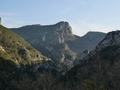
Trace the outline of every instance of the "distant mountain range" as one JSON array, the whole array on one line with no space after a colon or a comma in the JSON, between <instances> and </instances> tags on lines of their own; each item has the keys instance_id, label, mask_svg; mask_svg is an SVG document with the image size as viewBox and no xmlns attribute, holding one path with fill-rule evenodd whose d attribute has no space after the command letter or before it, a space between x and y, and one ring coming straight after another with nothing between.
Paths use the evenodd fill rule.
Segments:
<instances>
[{"instance_id":1,"label":"distant mountain range","mask_svg":"<svg viewBox=\"0 0 120 90\"><path fill-rule=\"evenodd\" d=\"M85 50L90 50L88 51L94 50L94 49L98 43L99 42L104 38L105 34L106 33L96 32L88 32L85 36L81 37L77 36L72 33L72 29L68 22L61 21L56 24L52 25L44 25L46 26L38 25L29 25L18 28L12 28L11 30L16 33L22 37L28 42L35 48L40 51L43 55L48 57L52 59L56 63L57 63L60 69L61 70L66 71L70 69L70 68L74 66L74 63L78 57L81 58L83 58L84 55L82 55Z\"/></svg>"}]
</instances>

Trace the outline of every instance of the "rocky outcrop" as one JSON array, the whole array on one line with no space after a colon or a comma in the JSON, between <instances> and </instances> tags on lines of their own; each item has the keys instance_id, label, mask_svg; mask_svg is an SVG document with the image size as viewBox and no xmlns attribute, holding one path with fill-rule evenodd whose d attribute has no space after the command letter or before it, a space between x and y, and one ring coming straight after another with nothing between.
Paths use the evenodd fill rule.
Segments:
<instances>
[{"instance_id":1,"label":"rocky outcrop","mask_svg":"<svg viewBox=\"0 0 120 90\"><path fill-rule=\"evenodd\" d=\"M84 56L82 60L85 61L83 60L87 61L89 58L95 56L93 55L97 55L95 54L102 50L106 48L110 48L111 46L112 50L114 47L116 51L116 47L117 48L119 48L120 42L120 31L118 30L116 31L114 31L107 33L105 37L104 37L102 41L100 41L93 51L92 51L87 55L85 57ZM118 51L117 51L115 52L120 52ZM118 50L119 50L120 49L118 49ZM109 51L109 53L110 53L110 52ZM108 55L109 57L109 54Z\"/></svg>"},{"instance_id":2,"label":"rocky outcrop","mask_svg":"<svg viewBox=\"0 0 120 90\"><path fill-rule=\"evenodd\" d=\"M6 52L5 51L1 45L0 46L0 51Z\"/></svg>"},{"instance_id":3,"label":"rocky outcrop","mask_svg":"<svg viewBox=\"0 0 120 90\"><path fill-rule=\"evenodd\" d=\"M108 46L116 45L120 45L120 31L119 30L117 31L113 31L108 33L104 39L97 45L96 49L99 50Z\"/></svg>"}]
</instances>

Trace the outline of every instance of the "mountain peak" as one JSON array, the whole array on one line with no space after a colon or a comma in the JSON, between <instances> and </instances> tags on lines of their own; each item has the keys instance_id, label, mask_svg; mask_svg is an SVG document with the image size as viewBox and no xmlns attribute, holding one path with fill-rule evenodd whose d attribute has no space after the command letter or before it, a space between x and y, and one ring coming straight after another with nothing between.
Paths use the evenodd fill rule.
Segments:
<instances>
[{"instance_id":1,"label":"mountain peak","mask_svg":"<svg viewBox=\"0 0 120 90\"><path fill-rule=\"evenodd\" d=\"M118 31L113 31L108 33L102 41L98 44L97 49L99 49L109 46L116 45L120 45L120 30L116 30Z\"/></svg>"},{"instance_id":2,"label":"mountain peak","mask_svg":"<svg viewBox=\"0 0 120 90\"><path fill-rule=\"evenodd\" d=\"M92 35L94 34L95 35L101 34L105 34L106 33L95 31L90 31L88 32L83 36Z\"/></svg>"},{"instance_id":3,"label":"mountain peak","mask_svg":"<svg viewBox=\"0 0 120 90\"><path fill-rule=\"evenodd\" d=\"M109 32L106 36L111 35L113 35L114 36L119 34L120 32L120 30L116 30L116 31Z\"/></svg>"},{"instance_id":4,"label":"mountain peak","mask_svg":"<svg viewBox=\"0 0 120 90\"><path fill-rule=\"evenodd\" d=\"M66 21L61 21L57 23L55 24L57 25L68 25L70 24Z\"/></svg>"}]
</instances>

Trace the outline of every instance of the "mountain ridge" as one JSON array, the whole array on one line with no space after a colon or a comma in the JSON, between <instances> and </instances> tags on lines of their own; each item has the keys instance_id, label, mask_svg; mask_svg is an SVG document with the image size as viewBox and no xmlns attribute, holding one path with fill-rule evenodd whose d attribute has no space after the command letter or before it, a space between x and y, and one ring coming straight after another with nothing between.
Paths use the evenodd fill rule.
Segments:
<instances>
[{"instance_id":1,"label":"mountain ridge","mask_svg":"<svg viewBox=\"0 0 120 90\"><path fill-rule=\"evenodd\" d=\"M119 86L120 82L120 72L119 74L120 66L119 68L120 62L120 31L113 31L106 34L106 35L104 39L100 42L99 43L96 47L96 49L91 52L84 58L80 61L78 65L76 65L70 70L69 70L63 78L63 81L66 82L66 80L68 80L67 83L68 82L74 86L79 85L80 83L80 88L87 88L92 89L90 88L98 89L102 87L103 89L101 90L107 90L105 89L111 90L111 89L115 90L119 90L120 88ZM86 84L86 87L83 85ZM94 87L92 86L94 83ZM73 83L74 82L76 83Z\"/></svg>"}]
</instances>

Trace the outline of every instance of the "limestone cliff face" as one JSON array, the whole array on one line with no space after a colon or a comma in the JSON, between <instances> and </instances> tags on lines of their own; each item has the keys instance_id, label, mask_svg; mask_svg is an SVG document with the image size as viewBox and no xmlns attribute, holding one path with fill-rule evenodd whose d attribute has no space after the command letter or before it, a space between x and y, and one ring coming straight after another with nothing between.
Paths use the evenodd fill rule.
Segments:
<instances>
[{"instance_id":1,"label":"limestone cliff face","mask_svg":"<svg viewBox=\"0 0 120 90\"><path fill-rule=\"evenodd\" d=\"M49 41L49 44L64 43L65 41L74 40L75 38L72 32L71 26L70 26L68 22L63 22L63 21L56 24L52 25L44 25L46 26L38 25L30 25L22 27L17 29L17 32L16 29L13 29L11 30L17 33L23 37L24 38L31 43L43 43L47 42L48 43Z\"/></svg>"},{"instance_id":2,"label":"limestone cliff face","mask_svg":"<svg viewBox=\"0 0 120 90\"><path fill-rule=\"evenodd\" d=\"M41 37L42 37L42 40L40 40L44 43L47 42L48 43L49 41L49 44L56 44L60 43L58 44L65 43L67 41L72 40L76 39L75 38L72 32L72 30L69 24L67 23L69 22L60 22L52 26L43 26L42 29L46 28L45 29L43 32L39 31L41 32L39 33L43 33Z\"/></svg>"},{"instance_id":3,"label":"limestone cliff face","mask_svg":"<svg viewBox=\"0 0 120 90\"><path fill-rule=\"evenodd\" d=\"M59 36L63 42L64 41L74 40L75 38L72 32L72 29L68 22L60 22L56 24L55 25L56 28L55 31L57 34L57 36Z\"/></svg>"}]
</instances>

